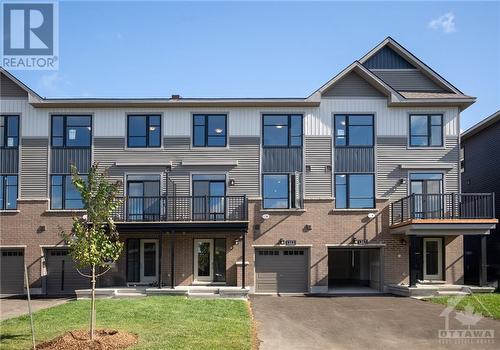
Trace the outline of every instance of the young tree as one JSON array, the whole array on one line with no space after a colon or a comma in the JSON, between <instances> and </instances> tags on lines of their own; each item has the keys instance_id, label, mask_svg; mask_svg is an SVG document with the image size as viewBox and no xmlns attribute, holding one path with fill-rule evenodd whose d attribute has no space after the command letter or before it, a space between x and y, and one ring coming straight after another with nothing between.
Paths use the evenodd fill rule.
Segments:
<instances>
[{"instance_id":1,"label":"young tree","mask_svg":"<svg viewBox=\"0 0 500 350\"><path fill-rule=\"evenodd\" d=\"M71 234L63 233L64 240L68 246L70 255L76 263L77 269L80 274L91 279L91 287L92 291L90 319L90 339L94 340L95 322L95 294L96 278L104 274L110 269L110 265L118 259L123 248L123 243L118 240L118 233L113 218L113 213L121 203L117 196L121 186L120 182L110 182L107 177L107 171L102 172L98 168L98 163L93 163L86 179L79 175L76 167L72 166L72 182L76 189L81 195L86 214L81 217L74 217ZM83 268L91 271L88 273L82 273Z\"/></svg>"}]
</instances>

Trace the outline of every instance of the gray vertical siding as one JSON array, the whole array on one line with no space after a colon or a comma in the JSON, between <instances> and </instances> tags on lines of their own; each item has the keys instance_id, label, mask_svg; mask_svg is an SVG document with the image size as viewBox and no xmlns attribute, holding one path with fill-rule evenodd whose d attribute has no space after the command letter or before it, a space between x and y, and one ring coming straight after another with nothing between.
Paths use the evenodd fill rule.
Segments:
<instances>
[{"instance_id":1,"label":"gray vertical siding","mask_svg":"<svg viewBox=\"0 0 500 350\"><path fill-rule=\"evenodd\" d=\"M401 91L415 91L438 92L443 92L444 90L421 72L422 71L416 70L372 70L373 73L396 90Z\"/></svg>"},{"instance_id":2,"label":"gray vertical siding","mask_svg":"<svg viewBox=\"0 0 500 350\"><path fill-rule=\"evenodd\" d=\"M303 148L271 147L266 147L262 149L262 172L301 172L303 167Z\"/></svg>"},{"instance_id":3,"label":"gray vertical siding","mask_svg":"<svg viewBox=\"0 0 500 350\"><path fill-rule=\"evenodd\" d=\"M364 79L355 72L351 72L343 78L336 82L332 87L325 91L322 95L324 97L385 97L382 93L376 89L371 85Z\"/></svg>"},{"instance_id":4,"label":"gray vertical siding","mask_svg":"<svg viewBox=\"0 0 500 350\"><path fill-rule=\"evenodd\" d=\"M389 47L385 46L374 55L368 60L364 64L365 67L369 69L410 69L415 68L412 64L407 61L396 52Z\"/></svg>"},{"instance_id":5,"label":"gray vertical siding","mask_svg":"<svg viewBox=\"0 0 500 350\"><path fill-rule=\"evenodd\" d=\"M19 150L14 148L5 148L0 150L0 173L5 174L18 174L19 154Z\"/></svg>"},{"instance_id":6,"label":"gray vertical siding","mask_svg":"<svg viewBox=\"0 0 500 350\"><path fill-rule=\"evenodd\" d=\"M64 174L70 173L72 164L76 166L76 167L80 173L88 173L90 167L91 161L91 149L75 148L64 149L60 148L51 149L51 173L55 174L57 173Z\"/></svg>"},{"instance_id":7,"label":"gray vertical siding","mask_svg":"<svg viewBox=\"0 0 500 350\"><path fill-rule=\"evenodd\" d=\"M408 172L444 172L445 176L445 192L458 192L458 138L454 137L448 137L445 141L445 148L431 148L407 149L407 137L377 137L377 196L389 198L393 200L406 196L408 192L408 182L405 184L398 183L401 178L407 179ZM441 164L445 167L444 169L425 168L426 165L437 166ZM402 169L401 164L419 167L414 169ZM448 166L453 166L453 169L445 169Z\"/></svg>"},{"instance_id":8,"label":"gray vertical siding","mask_svg":"<svg viewBox=\"0 0 500 350\"><path fill-rule=\"evenodd\" d=\"M344 172L349 173L358 172L362 173L367 172L374 172L374 149L370 147L337 147L334 152L335 156L334 160L335 168L335 172Z\"/></svg>"},{"instance_id":9,"label":"gray vertical siding","mask_svg":"<svg viewBox=\"0 0 500 350\"><path fill-rule=\"evenodd\" d=\"M48 138L23 138L21 142L22 143L21 162L21 198L47 198L48 196L47 186L48 168Z\"/></svg>"},{"instance_id":10,"label":"gray vertical siding","mask_svg":"<svg viewBox=\"0 0 500 350\"><path fill-rule=\"evenodd\" d=\"M305 172L305 190L306 198L332 198L332 172L326 168L331 165L332 159L332 143L330 137L305 137L305 165L311 167L310 172Z\"/></svg>"}]
</instances>

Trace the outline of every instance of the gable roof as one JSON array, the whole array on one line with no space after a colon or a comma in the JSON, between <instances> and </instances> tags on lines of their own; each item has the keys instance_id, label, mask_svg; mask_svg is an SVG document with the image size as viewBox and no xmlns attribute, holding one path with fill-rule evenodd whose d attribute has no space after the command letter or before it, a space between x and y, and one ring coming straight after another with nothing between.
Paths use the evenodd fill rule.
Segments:
<instances>
[{"instance_id":1,"label":"gable roof","mask_svg":"<svg viewBox=\"0 0 500 350\"><path fill-rule=\"evenodd\" d=\"M8 71L2 67L0 65L0 74L3 81L3 79L7 79L14 84L27 93L29 97L30 94L36 97L41 99L41 97L34 91L14 76Z\"/></svg>"},{"instance_id":2,"label":"gable roof","mask_svg":"<svg viewBox=\"0 0 500 350\"><path fill-rule=\"evenodd\" d=\"M475 135L494 124L500 122L500 110L499 110L488 117L477 123L471 127L461 134L461 140L463 141Z\"/></svg>"}]
</instances>

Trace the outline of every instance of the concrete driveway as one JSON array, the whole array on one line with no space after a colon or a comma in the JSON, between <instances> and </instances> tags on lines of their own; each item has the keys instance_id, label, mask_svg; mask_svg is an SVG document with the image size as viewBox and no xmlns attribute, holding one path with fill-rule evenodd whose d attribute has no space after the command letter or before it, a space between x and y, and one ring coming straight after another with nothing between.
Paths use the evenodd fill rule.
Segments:
<instances>
[{"instance_id":1,"label":"concrete driveway","mask_svg":"<svg viewBox=\"0 0 500 350\"><path fill-rule=\"evenodd\" d=\"M500 349L500 321L483 318L476 324L471 326L471 330L493 330L494 339L481 339L468 344L461 344L452 339L448 345L438 339L438 331L445 329L445 318L439 315L444 311L444 306L409 298L386 296L346 297L296 297L252 296L250 300L257 325L257 332L260 343L259 350L278 349L304 349L394 349ZM454 311L449 318L450 329L467 329L455 317Z\"/></svg>"},{"instance_id":2,"label":"concrete driveway","mask_svg":"<svg viewBox=\"0 0 500 350\"><path fill-rule=\"evenodd\" d=\"M0 298L0 320L3 320L11 318L20 316L28 313L28 307L27 300L22 298ZM45 298L41 299L35 298L37 299L32 299L32 311L34 312L43 309L48 308L65 303L71 299L65 298Z\"/></svg>"}]
</instances>

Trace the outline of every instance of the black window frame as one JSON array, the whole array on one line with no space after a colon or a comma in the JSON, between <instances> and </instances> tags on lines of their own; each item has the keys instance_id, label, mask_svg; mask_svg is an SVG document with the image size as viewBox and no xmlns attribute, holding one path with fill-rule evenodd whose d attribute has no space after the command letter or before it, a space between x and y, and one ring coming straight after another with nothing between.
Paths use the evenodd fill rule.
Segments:
<instances>
[{"instance_id":1,"label":"black window frame","mask_svg":"<svg viewBox=\"0 0 500 350\"><path fill-rule=\"evenodd\" d=\"M335 208L340 210L347 209L361 209L359 210L368 209L376 209L376 200L375 177L375 173L334 173L334 182L335 204ZM350 183L350 176L355 175L372 176L373 201L371 207L352 207L350 203L351 198L350 197L350 189L349 191ZM346 197L345 199L346 207L337 207L338 202L337 189L337 177L342 175L346 175L345 192Z\"/></svg>"},{"instance_id":2,"label":"black window frame","mask_svg":"<svg viewBox=\"0 0 500 350\"><path fill-rule=\"evenodd\" d=\"M2 186L1 190L2 200L2 206L0 206L0 211L6 211L17 210L18 207L17 204L19 197L19 176L15 174L0 174L0 178L2 178L2 180L0 184ZM15 207L13 208L6 208L7 201L8 187L12 187L9 185L7 185L6 177L15 177L16 179L16 190Z\"/></svg>"},{"instance_id":3,"label":"black window frame","mask_svg":"<svg viewBox=\"0 0 500 350\"><path fill-rule=\"evenodd\" d=\"M296 198L297 194L295 185L297 180L296 178L297 174L293 173L280 172L278 173L266 172L261 175L262 187L261 192L262 190L262 208L267 210L271 210L275 209L278 210L297 209L301 209L304 203L296 203ZM284 199L284 197L279 197L269 198L265 196L265 189L264 180L265 176L278 176L287 176L287 207L275 208L270 207L266 207L264 203L266 198L271 199Z\"/></svg>"},{"instance_id":4,"label":"black window frame","mask_svg":"<svg viewBox=\"0 0 500 350\"><path fill-rule=\"evenodd\" d=\"M409 138L408 143L409 147L416 148L439 148L444 146L444 119L443 114L438 113L434 114L424 113L413 113L409 114L408 123L408 136ZM416 135L412 133L412 126L411 122L413 116L425 116L427 119L427 135ZM431 145L432 137L432 126L440 126L440 141L441 141L439 145ZM411 142L413 137L427 137L427 145L415 145ZM432 116L440 116L440 125L432 125Z\"/></svg>"},{"instance_id":5,"label":"black window frame","mask_svg":"<svg viewBox=\"0 0 500 350\"><path fill-rule=\"evenodd\" d=\"M375 118L374 114L364 113L354 113L356 114L348 113L338 113L334 115L334 125L333 129L334 137L334 147L343 148L373 148L375 144ZM351 145L349 137L349 127L350 123L349 120L351 116L362 116L371 117L372 139L371 145ZM345 145L338 145L337 142L338 136L336 130L337 118L344 117L345 119L345 136L344 134L345 141Z\"/></svg>"},{"instance_id":6,"label":"black window frame","mask_svg":"<svg viewBox=\"0 0 500 350\"><path fill-rule=\"evenodd\" d=\"M92 147L93 139L93 116L90 114L51 114L51 121L50 140L51 148L58 149L89 149ZM90 127L90 137L88 146L67 146L67 126L68 128L67 122L68 117L88 117L90 122L88 127ZM62 138L62 146L58 146L54 145L54 118L63 118L63 132L62 136L55 136L58 138Z\"/></svg>"},{"instance_id":7,"label":"black window frame","mask_svg":"<svg viewBox=\"0 0 500 350\"><path fill-rule=\"evenodd\" d=\"M4 119L4 123L3 130L0 132L3 132L4 141L3 144L0 144L0 149L18 149L19 147L20 123L20 119L19 115L5 114L1 114L0 117ZM17 121L17 135L15 136L9 136L9 119L14 117ZM13 146L8 146L8 138L11 137L15 139L15 145Z\"/></svg>"},{"instance_id":8,"label":"black window frame","mask_svg":"<svg viewBox=\"0 0 500 350\"><path fill-rule=\"evenodd\" d=\"M84 210L84 208L77 208L67 207L66 202L66 178L73 176L70 174L51 174L50 177L50 210ZM61 187L61 192L62 196L61 201L61 208L54 208L53 205L54 202L52 201L53 195L53 177L55 177L56 176L61 176L62 180L61 185L57 185ZM85 177L89 174L78 174L82 177ZM81 199L82 201L82 205L83 203L83 199Z\"/></svg>"},{"instance_id":9,"label":"black window frame","mask_svg":"<svg viewBox=\"0 0 500 350\"><path fill-rule=\"evenodd\" d=\"M303 148L304 139L304 115L301 113L267 113L262 115L261 130L262 128L262 148ZM271 125L266 125L265 120L267 116L272 117L287 117L287 145L265 145L265 126L273 126ZM292 128L292 116L300 116L301 125L300 123L301 130L300 141L300 145L292 145L292 138L294 137L291 132Z\"/></svg>"},{"instance_id":10,"label":"black window frame","mask_svg":"<svg viewBox=\"0 0 500 350\"><path fill-rule=\"evenodd\" d=\"M161 148L162 146L163 131L162 126L162 114L158 114L152 113L154 114L127 114L127 135L126 140L127 148ZM130 121L131 117L145 117L146 121L145 128L146 128L145 132L146 146L130 146ZM158 145L151 146L150 143L149 127L157 125L152 125L150 119L152 117L158 117L159 119L160 136ZM137 136L131 136L134 137L139 137Z\"/></svg>"},{"instance_id":11,"label":"black window frame","mask_svg":"<svg viewBox=\"0 0 500 350\"><path fill-rule=\"evenodd\" d=\"M191 145L195 148L225 148L228 144L227 140L228 134L228 119L227 114L223 113L212 113L208 114L204 113L196 113L192 115L192 140ZM210 117L224 117L224 135L210 136L211 138L216 137L224 138L224 145L209 145L209 135L208 122ZM195 127L204 127L204 144L200 145L196 144L195 139ZM195 122L196 117L204 117L204 126L196 125Z\"/></svg>"}]
</instances>

